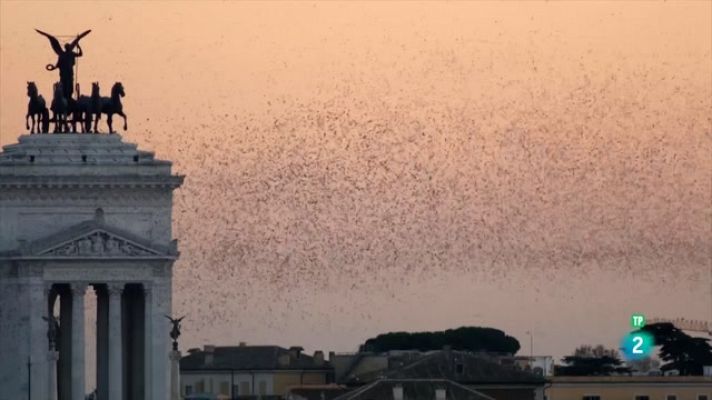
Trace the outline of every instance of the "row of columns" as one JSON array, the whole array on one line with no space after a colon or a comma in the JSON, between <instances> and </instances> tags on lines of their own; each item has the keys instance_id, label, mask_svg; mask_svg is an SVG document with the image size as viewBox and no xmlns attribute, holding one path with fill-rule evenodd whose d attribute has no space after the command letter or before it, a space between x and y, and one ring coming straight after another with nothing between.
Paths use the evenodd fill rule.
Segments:
<instances>
[{"instance_id":1,"label":"row of columns","mask_svg":"<svg viewBox=\"0 0 712 400\"><path fill-rule=\"evenodd\" d=\"M97 378L97 393L100 393L100 400L124 400L124 380L123 347L124 341L122 325L122 296L126 283L105 283L108 300L108 317L106 321L107 332L100 332L101 324L97 323L97 337L106 334L107 338L107 382ZM69 283L69 290L71 297L71 356L71 371L70 400L85 400L86 381L85 383L85 293L89 284L83 283ZM150 388L151 368L151 311L152 297L151 288L143 283L144 307L143 335L144 387L144 399L149 400L151 396ZM57 376L56 371L57 352L51 351L49 356L50 362L50 378ZM57 400L57 386L56 379L49 379L50 400ZM96 284L92 284L99 298L101 287ZM66 326L59 326L63 336L68 333ZM48 291L52 290L53 284L48 284ZM108 388L100 388L100 384L105 384ZM97 364L97 372L102 367ZM97 360L101 357L98 350ZM99 312L99 301L96 306ZM67 308L62 307L60 313ZM65 353L60 357L68 357ZM63 322L68 320L62 317ZM50 308L50 314L54 310Z\"/></svg>"}]
</instances>

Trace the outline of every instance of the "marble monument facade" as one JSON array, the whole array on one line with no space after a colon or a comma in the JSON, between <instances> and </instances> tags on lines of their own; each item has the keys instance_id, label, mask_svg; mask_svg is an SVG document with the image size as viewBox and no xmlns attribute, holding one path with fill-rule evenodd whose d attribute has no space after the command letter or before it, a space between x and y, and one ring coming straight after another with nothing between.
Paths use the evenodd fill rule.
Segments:
<instances>
[{"instance_id":1,"label":"marble monument facade","mask_svg":"<svg viewBox=\"0 0 712 400\"><path fill-rule=\"evenodd\" d=\"M184 177L171 174L171 162L154 159L153 153L138 150L136 145L124 142L120 135L58 134L21 136L18 143L5 146L0 154L0 400L82 400L91 389L86 387L87 358L85 354L85 296L90 289L96 293L96 369L98 400L166 400L170 391L170 325L164 315L171 315L171 285L172 267L179 254L171 230L173 190L181 185ZM54 348L50 345L47 320L51 315L58 316L59 331Z\"/></svg>"}]
</instances>

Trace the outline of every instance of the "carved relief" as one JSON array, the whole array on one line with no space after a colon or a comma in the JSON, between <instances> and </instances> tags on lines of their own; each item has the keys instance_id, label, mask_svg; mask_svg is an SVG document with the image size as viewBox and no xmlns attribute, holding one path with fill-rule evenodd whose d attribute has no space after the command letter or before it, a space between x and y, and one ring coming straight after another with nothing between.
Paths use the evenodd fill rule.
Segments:
<instances>
[{"instance_id":1,"label":"carved relief","mask_svg":"<svg viewBox=\"0 0 712 400\"><path fill-rule=\"evenodd\" d=\"M138 281L145 280L150 278L150 272L145 265L137 265L133 267L119 267L113 266L106 268L102 268L97 265L88 265L84 267L63 267L55 266L45 269L44 279L49 280L62 282L75 280L90 281L99 281L103 282L112 281Z\"/></svg>"},{"instance_id":2,"label":"carved relief","mask_svg":"<svg viewBox=\"0 0 712 400\"><path fill-rule=\"evenodd\" d=\"M98 231L89 235L65 244L59 247L41 253L42 256L55 256L59 257L66 256L155 256L161 254L139 246L121 238L113 236L105 232Z\"/></svg>"}]
</instances>

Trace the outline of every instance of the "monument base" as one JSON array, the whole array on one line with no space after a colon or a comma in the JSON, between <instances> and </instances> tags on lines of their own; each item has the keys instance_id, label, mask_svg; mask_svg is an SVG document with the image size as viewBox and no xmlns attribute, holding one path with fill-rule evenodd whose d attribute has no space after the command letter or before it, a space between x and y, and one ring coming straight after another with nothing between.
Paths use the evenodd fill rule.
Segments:
<instances>
[{"instance_id":1,"label":"monument base","mask_svg":"<svg viewBox=\"0 0 712 400\"><path fill-rule=\"evenodd\" d=\"M57 400L57 362L59 358L59 353L51 349L48 354L48 365L49 369L48 374L48 393L49 395L48 400Z\"/></svg>"},{"instance_id":2,"label":"monument base","mask_svg":"<svg viewBox=\"0 0 712 400\"><path fill-rule=\"evenodd\" d=\"M170 354L171 374L171 379L170 400L181 400L180 389L180 368L179 364L181 357L181 352L176 350L172 350Z\"/></svg>"}]
</instances>

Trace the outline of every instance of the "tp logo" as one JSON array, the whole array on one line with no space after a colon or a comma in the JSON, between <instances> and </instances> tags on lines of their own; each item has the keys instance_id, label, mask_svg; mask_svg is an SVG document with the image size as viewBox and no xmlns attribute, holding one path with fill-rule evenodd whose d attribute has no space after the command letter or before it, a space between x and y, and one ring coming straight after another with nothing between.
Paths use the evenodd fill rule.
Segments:
<instances>
[{"instance_id":1,"label":"tp logo","mask_svg":"<svg viewBox=\"0 0 712 400\"><path fill-rule=\"evenodd\" d=\"M631 327L634 329L640 329L644 327L646 323L645 315L641 314L632 314L631 319Z\"/></svg>"},{"instance_id":2,"label":"tp logo","mask_svg":"<svg viewBox=\"0 0 712 400\"><path fill-rule=\"evenodd\" d=\"M638 360L646 358L651 355L654 345L654 339L652 335L646 332L640 330L645 326L646 320L644 315L640 314L633 314L630 319L631 327L636 330L624 336L621 342L621 349L626 359L631 360Z\"/></svg>"}]
</instances>

